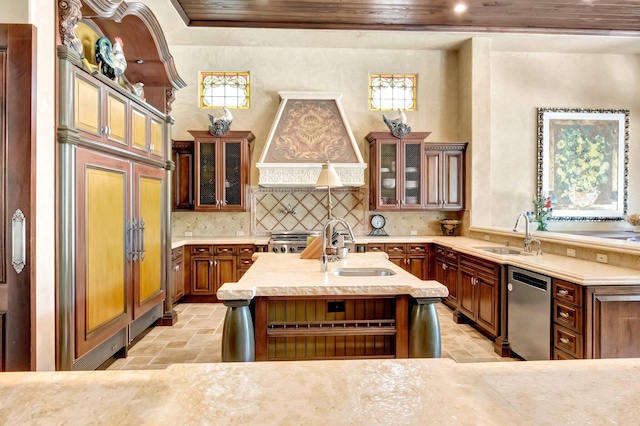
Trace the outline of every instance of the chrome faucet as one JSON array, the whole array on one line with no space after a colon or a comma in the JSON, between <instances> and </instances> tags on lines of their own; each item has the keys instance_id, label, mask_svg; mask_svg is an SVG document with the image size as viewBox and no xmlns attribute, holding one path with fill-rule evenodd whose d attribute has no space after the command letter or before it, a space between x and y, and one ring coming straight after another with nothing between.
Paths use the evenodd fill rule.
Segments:
<instances>
[{"instance_id":1,"label":"chrome faucet","mask_svg":"<svg viewBox=\"0 0 640 426\"><path fill-rule=\"evenodd\" d=\"M531 246L532 238L530 232L530 226L529 219L525 213L520 213L517 218L512 232L517 232L521 217L524 218L525 224L525 229L524 250L525 252L530 253L531 251Z\"/></svg>"},{"instance_id":2,"label":"chrome faucet","mask_svg":"<svg viewBox=\"0 0 640 426\"><path fill-rule=\"evenodd\" d=\"M347 230L349 234L349 237L354 244L355 242L355 237L353 231L351 227L347 221L341 218L334 218L326 221L323 226L322 239L322 247L320 259L321 263L321 272L326 272L328 268L328 262L336 260L336 254L327 254L327 249L330 249L332 247L327 247L327 241L331 242L327 238L327 234L333 234L333 227L338 224L342 224Z\"/></svg>"}]
</instances>

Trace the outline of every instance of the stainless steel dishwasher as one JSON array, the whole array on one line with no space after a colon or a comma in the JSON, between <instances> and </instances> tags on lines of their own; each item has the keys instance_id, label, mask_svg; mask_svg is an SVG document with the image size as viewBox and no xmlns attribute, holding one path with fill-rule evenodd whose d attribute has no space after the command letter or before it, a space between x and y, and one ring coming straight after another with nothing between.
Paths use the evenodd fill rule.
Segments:
<instances>
[{"instance_id":1,"label":"stainless steel dishwasher","mask_svg":"<svg viewBox=\"0 0 640 426\"><path fill-rule=\"evenodd\" d=\"M507 322L508 332L508 340L511 346L511 350L521 357L526 360L549 360L551 352L551 278L547 276L516 267L510 266L508 270L508 308Z\"/></svg>"}]
</instances>

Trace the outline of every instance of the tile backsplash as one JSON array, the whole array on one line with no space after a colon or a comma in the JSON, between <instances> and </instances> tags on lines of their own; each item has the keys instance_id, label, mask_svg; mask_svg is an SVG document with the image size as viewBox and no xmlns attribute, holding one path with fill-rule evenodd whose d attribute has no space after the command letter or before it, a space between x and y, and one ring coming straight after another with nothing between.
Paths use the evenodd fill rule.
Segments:
<instances>
[{"instance_id":1,"label":"tile backsplash","mask_svg":"<svg viewBox=\"0 0 640 426\"><path fill-rule=\"evenodd\" d=\"M327 218L327 190L296 188L267 188L255 187L250 189L250 212L227 213L215 212L172 212L172 237L182 237L187 232L191 232L193 236L236 236L238 231L242 231L245 236L260 236L269 235L273 231L296 230L317 230ZM331 190L332 208L332 216L345 218L352 226L356 235L365 235L370 231L368 204L368 188L340 188ZM418 235L441 235L439 220L446 218L456 218L456 212L420 211L405 211L403 212L385 212L381 214L387 218L385 230L391 235L410 235L412 230Z\"/></svg>"}]
</instances>

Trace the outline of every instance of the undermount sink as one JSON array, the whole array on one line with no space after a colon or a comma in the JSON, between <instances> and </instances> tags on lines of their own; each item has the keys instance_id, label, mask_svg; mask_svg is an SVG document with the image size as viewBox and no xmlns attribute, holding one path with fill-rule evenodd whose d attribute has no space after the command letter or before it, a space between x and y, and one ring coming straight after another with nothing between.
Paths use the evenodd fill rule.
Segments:
<instances>
[{"instance_id":1,"label":"undermount sink","mask_svg":"<svg viewBox=\"0 0 640 426\"><path fill-rule=\"evenodd\" d=\"M473 247L476 249L482 250L488 252L496 254L505 255L519 255L523 253L520 250L512 249L508 247Z\"/></svg>"},{"instance_id":2,"label":"undermount sink","mask_svg":"<svg viewBox=\"0 0 640 426\"><path fill-rule=\"evenodd\" d=\"M397 274L389 269L384 268L364 267L345 267L343 268L336 268L331 270L331 274L338 276L389 276Z\"/></svg>"}]
</instances>

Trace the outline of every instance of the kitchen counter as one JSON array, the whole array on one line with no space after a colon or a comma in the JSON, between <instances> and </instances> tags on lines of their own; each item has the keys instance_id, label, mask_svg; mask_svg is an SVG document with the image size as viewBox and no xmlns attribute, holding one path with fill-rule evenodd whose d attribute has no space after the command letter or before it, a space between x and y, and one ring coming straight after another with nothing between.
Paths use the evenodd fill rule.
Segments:
<instances>
[{"instance_id":1,"label":"kitchen counter","mask_svg":"<svg viewBox=\"0 0 640 426\"><path fill-rule=\"evenodd\" d=\"M603 285L640 285L640 269L626 268L562 256L545 253L541 256L525 255L500 255L480 250L475 247L499 247L500 245L485 241L464 237L433 236L398 236L378 237L360 236L356 237L356 243L360 244L377 243L433 243L449 247L462 253L466 253L502 264L508 264L579 284L588 286ZM224 244L228 243L241 244L267 244L268 237L191 237L173 240L173 248L186 244ZM511 247L517 249L521 247Z\"/></svg>"},{"instance_id":2,"label":"kitchen counter","mask_svg":"<svg viewBox=\"0 0 640 426\"><path fill-rule=\"evenodd\" d=\"M640 362L636 359L457 364L450 359L403 359L405 360L305 361L265 363L175 364L166 370L0 373L0 424L13 425L87 424L124 425L225 424L252 425L317 424L353 425L386 424L480 424L484 425L601 424L635 425L640 415Z\"/></svg>"},{"instance_id":3,"label":"kitchen counter","mask_svg":"<svg viewBox=\"0 0 640 426\"><path fill-rule=\"evenodd\" d=\"M328 263L328 272L321 272L321 262L317 259L301 259L299 254L254 253L255 262L237 283L225 283L218 289L217 296L219 300L248 300L258 296L310 296L343 295L387 295L408 294L415 298L434 297L445 297L449 294L447 288L436 281L430 280L423 281L387 260L388 256L384 253L350 253L346 259ZM396 274L389 276L337 276L331 273L335 268L370 268L381 267L392 270Z\"/></svg>"}]
</instances>

